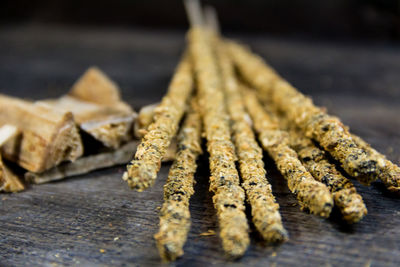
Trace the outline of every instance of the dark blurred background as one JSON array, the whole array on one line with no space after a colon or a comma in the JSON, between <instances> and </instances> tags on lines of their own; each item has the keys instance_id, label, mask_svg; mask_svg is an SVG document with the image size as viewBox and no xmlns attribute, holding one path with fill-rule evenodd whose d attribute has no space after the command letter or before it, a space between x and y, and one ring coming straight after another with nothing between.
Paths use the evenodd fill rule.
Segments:
<instances>
[{"instance_id":1,"label":"dark blurred background","mask_svg":"<svg viewBox=\"0 0 400 267\"><path fill-rule=\"evenodd\" d=\"M217 0L215 1L203 1L203 3L212 5L217 8L224 31L237 32L267 33L273 35L283 35L287 36L336 39L350 39L396 41L400 41L400 0L290 0ZM0 19L1 24L40 23L62 25L134 27L166 29L183 29L187 27L187 22L181 0L114 0L110 1L94 0L1 0Z\"/></svg>"},{"instance_id":2,"label":"dark blurred background","mask_svg":"<svg viewBox=\"0 0 400 267\"><path fill-rule=\"evenodd\" d=\"M120 85L124 98L136 108L159 101L166 89L184 46L184 32L188 27L182 0L23 0L0 0L0 92L17 96L38 99L57 97L67 92L75 80L91 65L96 65ZM400 0L230 0L202 0L203 4L213 5L217 9L223 33L227 36L242 41L267 60L280 74L307 94L312 95L317 104L338 108L343 103L360 104L363 96L369 108L371 101L398 104L400 97Z\"/></svg>"}]
</instances>

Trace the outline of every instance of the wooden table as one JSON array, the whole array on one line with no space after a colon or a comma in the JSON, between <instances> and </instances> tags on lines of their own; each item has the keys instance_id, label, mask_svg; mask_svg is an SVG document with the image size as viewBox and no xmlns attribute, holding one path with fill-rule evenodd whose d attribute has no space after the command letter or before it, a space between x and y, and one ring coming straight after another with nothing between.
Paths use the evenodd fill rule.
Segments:
<instances>
[{"instance_id":1,"label":"wooden table","mask_svg":"<svg viewBox=\"0 0 400 267\"><path fill-rule=\"evenodd\" d=\"M162 168L155 186L144 193L138 193L129 189L121 179L124 165L49 184L30 186L24 193L0 195L0 265L13 266L42 266L65 265L98 266L144 266L161 264L153 238L158 226L158 211L162 203L162 189L169 167L168 163ZM184 44L184 33L168 31L71 29L40 26L2 27L0 31L0 93L36 99L56 97L66 92L89 65L97 65L120 84L124 98L136 108L159 100L165 91ZM266 156L268 176L280 206L284 224L290 235L290 241L280 246L264 246L255 232L251 232L252 244L242 259L231 263L225 258L217 236L199 236L209 230L218 231L215 213L208 190L207 158L201 158L195 194L191 202L192 226L185 249L185 255L173 265L181 266L234 265L247 265L265 266L269 264L303 266L321 265L344 266L400 266L400 199L388 193L379 181L368 188L355 183L367 206L369 214L357 225L349 226L344 223L336 209L330 219L322 219L300 211L295 198L287 189L286 183L276 170L272 161ZM330 113L340 116L346 124L394 161L400 162L400 48L388 45L271 38L250 35L240 37L267 59L286 78L307 94L312 95L316 103L328 107Z\"/></svg>"}]
</instances>

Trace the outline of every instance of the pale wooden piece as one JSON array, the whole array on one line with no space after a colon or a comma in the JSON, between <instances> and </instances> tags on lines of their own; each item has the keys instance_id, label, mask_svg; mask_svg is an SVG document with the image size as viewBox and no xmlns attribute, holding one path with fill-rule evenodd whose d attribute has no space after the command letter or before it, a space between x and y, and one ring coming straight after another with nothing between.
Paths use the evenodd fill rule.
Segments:
<instances>
[{"instance_id":1,"label":"pale wooden piece","mask_svg":"<svg viewBox=\"0 0 400 267\"><path fill-rule=\"evenodd\" d=\"M95 67L90 67L73 86L69 94L69 95L85 101L96 103L102 105L112 105L121 101L120 97L120 93L117 84L107 77L99 68Z\"/></svg>"},{"instance_id":2,"label":"pale wooden piece","mask_svg":"<svg viewBox=\"0 0 400 267\"><path fill-rule=\"evenodd\" d=\"M25 188L23 184L15 174L11 172L11 170L6 167L3 162L0 153L0 192L16 192L24 190ZM0 128L0 147L9 140L13 138L18 134L18 130L15 126L6 124Z\"/></svg>"},{"instance_id":3,"label":"pale wooden piece","mask_svg":"<svg viewBox=\"0 0 400 267\"><path fill-rule=\"evenodd\" d=\"M8 159L15 162L25 169L35 172L42 172L55 166L64 161L72 161L83 155L83 148L81 139L71 113L69 112L60 112L50 108L49 106L38 104L33 104L27 101L3 95L0 95L0 126L7 124L11 124L15 126L20 130L21 134L5 143L2 149L3 156Z\"/></svg>"},{"instance_id":4,"label":"pale wooden piece","mask_svg":"<svg viewBox=\"0 0 400 267\"><path fill-rule=\"evenodd\" d=\"M123 145L117 150L109 150L96 154L82 157L73 162L66 162L42 173L26 172L25 177L26 180L32 183L41 184L63 179L69 177L85 174L96 170L110 167L127 163L131 158L132 151L135 151L139 142L138 140L133 140ZM162 161L167 162L174 160L177 148L176 139L171 145Z\"/></svg>"},{"instance_id":5,"label":"pale wooden piece","mask_svg":"<svg viewBox=\"0 0 400 267\"><path fill-rule=\"evenodd\" d=\"M7 166L5 166L0 155L0 192L7 192L9 193L23 191L25 188L24 184L20 181L19 177L14 174Z\"/></svg>"},{"instance_id":6,"label":"pale wooden piece","mask_svg":"<svg viewBox=\"0 0 400 267\"><path fill-rule=\"evenodd\" d=\"M101 105L84 101L74 97L68 96L64 96L60 98L53 100L39 101L45 103L53 108L55 108L65 112L69 111L73 113L76 122L82 130L88 133L107 147L110 147L116 149L120 147L124 142L129 141L132 137L132 127L134 119L136 115L131 109L127 109L118 105L112 106Z\"/></svg>"},{"instance_id":7,"label":"pale wooden piece","mask_svg":"<svg viewBox=\"0 0 400 267\"><path fill-rule=\"evenodd\" d=\"M108 151L101 153L93 155L82 157L78 159L74 162L61 164L43 173L39 174L31 172L27 172L25 175L26 180L36 184L40 184L58 180L68 177L75 176L91 172L92 171L113 166L127 163L130 159L132 151L135 151L137 146L139 142L135 140L124 145L117 150Z\"/></svg>"},{"instance_id":8,"label":"pale wooden piece","mask_svg":"<svg viewBox=\"0 0 400 267\"><path fill-rule=\"evenodd\" d=\"M14 137L18 134L18 128L12 125L6 124L0 128L0 147L9 140Z\"/></svg>"}]
</instances>

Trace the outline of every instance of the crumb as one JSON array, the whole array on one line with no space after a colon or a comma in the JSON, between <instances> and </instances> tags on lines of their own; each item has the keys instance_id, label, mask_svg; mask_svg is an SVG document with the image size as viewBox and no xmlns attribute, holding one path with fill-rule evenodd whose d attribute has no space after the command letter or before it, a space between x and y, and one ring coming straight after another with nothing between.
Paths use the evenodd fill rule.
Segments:
<instances>
[{"instance_id":1,"label":"crumb","mask_svg":"<svg viewBox=\"0 0 400 267\"><path fill-rule=\"evenodd\" d=\"M206 232L201 233L198 235L203 236L212 236L216 234L214 230L210 229Z\"/></svg>"},{"instance_id":2,"label":"crumb","mask_svg":"<svg viewBox=\"0 0 400 267\"><path fill-rule=\"evenodd\" d=\"M99 249L100 253L105 253L105 250L103 249Z\"/></svg>"},{"instance_id":3,"label":"crumb","mask_svg":"<svg viewBox=\"0 0 400 267\"><path fill-rule=\"evenodd\" d=\"M7 200L7 197L3 197L2 200L3 201Z\"/></svg>"},{"instance_id":4,"label":"crumb","mask_svg":"<svg viewBox=\"0 0 400 267\"><path fill-rule=\"evenodd\" d=\"M276 251L275 253L274 251L271 255L271 257L276 257L277 255Z\"/></svg>"},{"instance_id":5,"label":"crumb","mask_svg":"<svg viewBox=\"0 0 400 267\"><path fill-rule=\"evenodd\" d=\"M109 226L112 227L113 226L112 223L109 223Z\"/></svg>"},{"instance_id":6,"label":"crumb","mask_svg":"<svg viewBox=\"0 0 400 267\"><path fill-rule=\"evenodd\" d=\"M115 237L114 240L115 241L119 240L119 237Z\"/></svg>"}]
</instances>

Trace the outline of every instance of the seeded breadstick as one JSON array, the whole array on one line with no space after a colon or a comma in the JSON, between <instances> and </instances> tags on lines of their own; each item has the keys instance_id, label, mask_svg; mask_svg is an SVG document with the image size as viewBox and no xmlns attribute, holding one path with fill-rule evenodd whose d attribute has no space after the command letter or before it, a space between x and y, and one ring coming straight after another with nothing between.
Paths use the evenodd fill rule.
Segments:
<instances>
[{"instance_id":1,"label":"seeded breadstick","mask_svg":"<svg viewBox=\"0 0 400 267\"><path fill-rule=\"evenodd\" d=\"M143 138L141 143L138 147L134 158L127 167L127 172L124 172L123 179L127 181L130 187L141 191L153 185L161 165L161 161L172 139L176 133L181 119L186 108L188 99L192 92L193 86L192 71L188 56L184 56L176 71L166 94L163 98L159 106L155 109L154 122L149 126L147 134Z\"/></svg>"},{"instance_id":2,"label":"seeded breadstick","mask_svg":"<svg viewBox=\"0 0 400 267\"><path fill-rule=\"evenodd\" d=\"M295 193L302 209L307 209L312 213L324 217L328 217L331 211L333 204L332 197L327 187L314 179L301 163L297 156L296 152L289 147L288 133L280 130L278 125L273 120L264 110L253 91L248 90L244 90L243 95L246 107L254 123L254 127L259 136L259 139L263 147L274 160L279 170L288 182L288 186L292 193Z\"/></svg>"},{"instance_id":3,"label":"seeded breadstick","mask_svg":"<svg viewBox=\"0 0 400 267\"><path fill-rule=\"evenodd\" d=\"M361 182L365 184L369 184L376 179L379 173L375 156L367 153L355 143L346 127L341 122L338 118L329 115L321 108L314 105L311 99L305 96L285 81L260 58L252 53L247 49L233 42L229 42L227 46L229 47L233 59L243 77L249 84L257 89L262 94L270 97L271 101L280 111L285 113L289 120L294 123L305 133L307 137L314 139L337 160L341 163L346 172L355 177Z\"/></svg>"},{"instance_id":4,"label":"seeded breadstick","mask_svg":"<svg viewBox=\"0 0 400 267\"><path fill-rule=\"evenodd\" d=\"M194 176L196 169L196 160L201 151L201 120L195 97L191 102L191 108L186 117L178 138L178 150L175 161L171 166L167 182L164 186L164 203L161 211L159 232L154 236L157 242L157 246L161 256L165 260L174 260L178 257L183 255L183 246L186 240L190 225L189 199L194 192Z\"/></svg>"},{"instance_id":5,"label":"seeded breadstick","mask_svg":"<svg viewBox=\"0 0 400 267\"><path fill-rule=\"evenodd\" d=\"M196 77L199 101L200 112L202 116L207 142L207 149L209 153L210 170L211 174L210 181L210 190L215 194L213 198L214 206L216 208L220 231L220 236L225 253L231 257L239 257L243 255L249 245L248 224L246 219L244 202L245 196L244 191L240 186L238 173L235 164L236 157L235 153L235 149L230 137L230 131L229 122L216 64L206 30L202 27L201 16L201 10L197 1L185 1L185 3L192 26L188 36L190 54L192 59L194 70Z\"/></svg>"},{"instance_id":6,"label":"seeded breadstick","mask_svg":"<svg viewBox=\"0 0 400 267\"><path fill-rule=\"evenodd\" d=\"M361 196L357 193L356 189L351 181L343 176L336 168L334 164L330 163L327 159L324 151L315 146L312 141L297 130L291 129L289 132L289 140L291 146L298 154L302 162L309 172L313 175L315 179L325 184L331 191L336 205L340 210L345 220L350 223L355 223L359 221L367 214L367 210Z\"/></svg>"},{"instance_id":7,"label":"seeded breadstick","mask_svg":"<svg viewBox=\"0 0 400 267\"><path fill-rule=\"evenodd\" d=\"M239 183L239 178L235 163L236 156L234 146L230 138L230 131L228 118L224 101L223 93L220 87L220 82L218 78L216 65L209 45L205 40L205 34L202 28L193 28L190 32L189 38L191 54L198 82L199 102L203 119L207 141L207 148L210 155L209 159L211 175L210 180L210 190L215 193L213 199L219 222L222 245L225 252L232 257L238 257L244 254L249 244L248 227L244 204L245 194Z\"/></svg>"},{"instance_id":8,"label":"seeded breadstick","mask_svg":"<svg viewBox=\"0 0 400 267\"><path fill-rule=\"evenodd\" d=\"M359 221L367 214L367 210L361 196L357 193L356 189L350 180L343 176L336 168L334 164L330 163L324 151L317 147L312 141L312 140L306 137L284 117L280 116L273 112L268 104L265 106L272 116L276 116L276 122L280 124L281 128L289 132L289 144L297 153L303 164L316 180L325 184L332 193L335 204L340 210L345 220L349 223L355 223Z\"/></svg>"},{"instance_id":9,"label":"seeded breadstick","mask_svg":"<svg viewBox=\"0 0 400 267\"><path fill-rule=\"evenodd\" d=\"M134 124L134 134L136 138L141 139L147 132L148 127L153 123L153 119L155 111L159 103L155 103L143 107L141 108L137 117ZM170 142L170 144L166 152L163 157L162 162L167 162L175 160L175 156L177 148L177 144L176 135Z\"/></svg>"},{"instance_id":10,"label":"seeded breadstick","mask_svg":"<svg viewBox=\"0 0 400 267\"><path fill-rule=\"evenodd\" d=\"M377 165L380 171L379 177L383 182L390 192L400 193L400 167L392 162L387 160L385 156L374 149L367 143L362 139L356 135L352 135L353 139L357 145L365 150L370 155L372 155L377 158Z\"/></svg>"},{"instance_id":11,"label":"seeded breadstick","mask_svg":"<svg viewBox=\"0 0 400 267\"><path fill-rule=\"evenodd\" d=\"M287 239L287 233L282 224L281 217L279 210L279 205L273 196L271 186L265 177L266 173L264 166L262 150L258 145L251 127L247 119L248 115L245 110L244 104L240 94L232 63L226 50L224 49L223 44L217 41L219 64L225 92L226 103L232 122L233 137L239 161L240 171L243 181L242 185L246 192L248 202L250 202L253 221L256 228L262 236L268 242L277 242Z\"/></svg>"}]
</instances>

